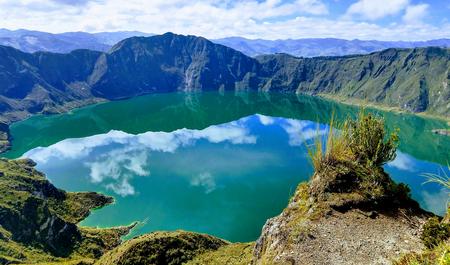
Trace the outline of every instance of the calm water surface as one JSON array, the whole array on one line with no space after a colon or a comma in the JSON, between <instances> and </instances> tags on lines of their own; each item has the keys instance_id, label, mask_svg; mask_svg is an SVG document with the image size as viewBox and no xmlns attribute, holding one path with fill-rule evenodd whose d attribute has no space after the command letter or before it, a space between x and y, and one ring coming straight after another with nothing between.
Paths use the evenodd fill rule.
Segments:
<instances>
[{"instance_id":1,"label":"calm water surface","mask_svg":"<svg viewBox=\"0 0 450 265\"><path fill-rule=\"evenodd\" d=\"M4 156L13 158L23 156L35 159L39 170L44 171L55 186L72 191L99 191L116 197L115 204L93 212L82 224L103 227L129 224L135 220L146 221L133 235L156 230L184 229L212 234L233 241L251 241L257 238L266 219L276 215L284 208L299 182L307 180L312 172L306 153L305 143L311 140L318 132L324 134L333 112L338 121L358 114L358 108L306 96L281 94L239 93L197 93L191 94L173 93L150 95L122 101L93 105L67 114L48 116L36 116L12 126L13 149ZM384 115L388 129L399 128L401 143L396 160L387 165L386 169L396 181L405 182L411 187L413 196L424 208L443 215L448 195L439 186L432 184L423 185L425 179L419 175L427 172L438 173L448 172L445 166L450 159L450 137L431 134L432 129L446 127L444 122L410 115L376 111L378 115Z\"/></svg>"}]
</instances>

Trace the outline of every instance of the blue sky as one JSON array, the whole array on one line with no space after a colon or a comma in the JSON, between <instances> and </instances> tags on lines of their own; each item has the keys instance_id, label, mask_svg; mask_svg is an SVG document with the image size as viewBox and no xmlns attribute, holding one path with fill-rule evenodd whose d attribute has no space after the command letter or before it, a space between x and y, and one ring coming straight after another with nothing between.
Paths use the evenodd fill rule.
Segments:
<instances>
[{"instance_id":1,"label":"blue sky","mask_svg":"<svg viewBox=\"0 0 450 265\"><path fill-rule=\"evenodd\" d=\"M181 0L0 0L0 28L15 29L23 28L57 33L71 31L82 31L95 32L104 31L135 30L151 33L162 33L170 31L182 34L200 35L210 38L219 38L233 36L241 36L249 38L280 39L293 38L332 37L350 39L407 40L423 40L439 38L450 38L450 0L442 0L425 1L417 0L211 0L185 1Z\"/></svg>"}]
</instances>

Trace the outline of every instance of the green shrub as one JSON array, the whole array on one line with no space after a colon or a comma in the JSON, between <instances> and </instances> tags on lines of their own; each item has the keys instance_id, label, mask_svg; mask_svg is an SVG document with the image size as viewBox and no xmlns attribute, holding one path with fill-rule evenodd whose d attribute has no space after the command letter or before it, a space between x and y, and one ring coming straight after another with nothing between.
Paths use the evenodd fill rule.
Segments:
<instances>
[{"instance_id":1,"label":"green shrub","mask_svg":"<svg viewBox=\"0 0 450 265\"><path fill-rule=\"evenodd\" d=\"M348 145L359 164L365 164L368 166L381 166L395 158L399 139L396 131L392 133L386 138L387 133L384 126L384 119L375 117L370 113L367 114L362 110L357 120L348 120L343 129L344 136L348 142Z\"/></svg>"},{"instance_id":2,"label":"green shrub","mask_svg":"<svg viewBox=\"0 0 450 265\"><path fill-rule=\"evenodd\" d=\"M421 238L425 246L430 249L437 246L442 242L447 239L450 238L450 224L442 223L440 221L437 217L432 217L424 224Z\"/></svg>"}]
</instances>

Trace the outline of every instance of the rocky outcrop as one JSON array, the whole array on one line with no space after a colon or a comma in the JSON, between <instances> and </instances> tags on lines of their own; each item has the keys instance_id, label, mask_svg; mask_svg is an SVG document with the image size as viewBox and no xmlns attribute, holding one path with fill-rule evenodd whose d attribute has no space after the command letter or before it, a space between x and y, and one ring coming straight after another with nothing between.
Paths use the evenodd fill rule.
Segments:
<instances>
[{"instance_id":1,"label":"rocky outcrop","mask_svg":"<svg viewBox=\"0 0 450 265\"><path fill-rule=\"evenodd\" d=\"M34 169L35 163L30 160L12 160L0 159L0 255L6 260L18 262L27 262L40 261L80 256L85 257L94 257L102 255L104 251L111 249L119 244L121 236L128 233L131 227L104 229L95 229L79 228L76 224L87 216L92 208L100 207L112 203L112 198L96 193L68 193L56 188L47 180L43 174Z\"/></svg>"},{"instance_id":2,"label":"rocky outcrop","mask_svg":"<svg viewBox=\"0 0 450 265\"><path fill-rule=\"evenodd\" d=\"M324 152L319 139L315 151L309 151L316 171L309 182L300 184L286 209L278 216L268 220L264 226L261 237L257 240L254 252L253 264L390 264L402 254L422 251L425 247L422 241L422 228L429 218L435 216L421 209L417 202L410 198L410 189L403 184L395 183L383 169L384 164L394 159L398 139L396 133L386 134L382 119L361 113L357 120L348 120L341 128L341 133L329 132Z\"/></svg>"},{"instance_id":3,"label":"rocky outcrop","mask_svg":"<svg viewBox=\"0 0 450 265\"><path fill-rule=\"evenodd\" d=\"M376 210L365 208L360 208L355 206L344 209L337 204L326 201L319 203L314 201L308 194L308 186L304 184L299 187L295 196L281 215L268 220L263 228L261 237L257 240L254 252L253 264L389 264L402 254L422 251L424 247L420 237L421 233L421 228L430 215L417 209L400 208L388 210Z\"/></svg>"}]
</instances>

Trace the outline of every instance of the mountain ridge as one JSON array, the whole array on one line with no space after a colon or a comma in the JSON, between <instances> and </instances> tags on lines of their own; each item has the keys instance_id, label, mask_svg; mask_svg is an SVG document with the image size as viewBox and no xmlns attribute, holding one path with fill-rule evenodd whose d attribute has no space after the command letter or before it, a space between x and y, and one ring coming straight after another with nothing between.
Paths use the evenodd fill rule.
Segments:
<instances>
[{"instance_id":1,"label":"mountain ridge","mask_svg":"<svg viewBox=\"0 0 450 265\"><path fill-rule=\"evenodd\" d=\"M249 39L241 37L230 37L214 40L213 41L217 43L222 44L240 51L249 56L254 56L277 53L286 53L294 56L301 57L334 56L341 56L353 54L366 54L391 48L404 48L437 47L442 47L446 48L450 47L450 39L445 38L425 41L392 41L362 40L356 39L350 40L335 38L314 38L292 39L279 39L275 40L255 39Z\"/></svg>"},{"instance_id":2,"label":"mountain ridge","mask_svg":"<svg viewBox=\"0 0 450 265\"><path fill-rule=\"evenodd\" d=\"M253 57L260 55L278 53L287 53L299 57L340 56L352 54L365 54L390 48L410 48L436 46L441 47L450 47L450 38L435 39L422 41L387 41L371 40L328 38L316 38L282 39L271 40L261 39L250 39L243 37L233 36L216 39L210 39L213 43L221 44L242 52L247 55ZM155 35L155 34L133 31L100 32L94 33L83 32L81 31L75 32L53 33L22 29L14 30L0 29L0 45L12 46L25 52L29 52L46 51L60 53L66 53L78 49L88 49L106 52L113 46L122 40L136 36L142 36L146 37Z\"/></svg>"},{"instance_id":3,"label":"mountain ridge","mask_svg":"<svg viewBox=\"0 0 450 265\"><path fill-rule=\"evenodd\" d=\"M107 51L113 45L121 40L134 36L151 36L152 34L135 31L100 32L96 33L79 32L51 33L39 31L21 29L15 30L0 29L0 44L13 47L29 53L44 51L59 53L68 53L74 50L81 49L87 49L101 51Z\"/></svg>"}]
</instances>

